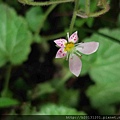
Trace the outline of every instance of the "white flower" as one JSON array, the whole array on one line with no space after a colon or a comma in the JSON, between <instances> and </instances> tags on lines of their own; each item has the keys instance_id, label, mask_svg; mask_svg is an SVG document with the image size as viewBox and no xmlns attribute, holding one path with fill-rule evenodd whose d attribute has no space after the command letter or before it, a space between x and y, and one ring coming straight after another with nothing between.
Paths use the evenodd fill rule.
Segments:
<instances>
[{"instance_id":1,"label":"white flower","mask_svg":"<svg viewBox=\"0 0 120 120\"><path fill-rule=\"evenodd\" d=\"M75 32L69 37L69 33L67 33L68 41L65 39L60 39L54 40L54 41L58 47L59 47L61 48L57 51L56 58L62 58L66 56L68 61L69 58L69 66L70 70L74 75L78 77L81 71L82 65L82 63L79 56L81 56L80 52L81 53L88 55L93 53L96 52L99 46L99 43L97 42L93 42L79 43L75 43L79 40L78 39L77 31Z\"/></svg>"}]
</instances>

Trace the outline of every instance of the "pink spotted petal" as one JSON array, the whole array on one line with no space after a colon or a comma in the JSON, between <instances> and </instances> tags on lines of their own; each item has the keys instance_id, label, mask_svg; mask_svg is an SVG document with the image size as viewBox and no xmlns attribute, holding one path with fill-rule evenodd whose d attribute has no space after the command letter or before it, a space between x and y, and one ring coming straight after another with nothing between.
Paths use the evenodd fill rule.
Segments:
<instances>
[{"instance_id":1,"label":"pink spotted petal","mask_svg":"<svg viewBox=\"0 0 120 120\"><path fill-rule=\"evenodd\" d=\"M93 53L96 52L99 46L99 42L87 42L85 43L81 43L76 47L76 51L77 50L82 53L88 55Z\"/></svg>"},{"instance_id":2,"label":"pink spotted petal","mask_svg":"<svg viewBox=\"0 0 120 120\"><path fill-rule=\"evenodd\" d=\"M77 31L75 32L69 37L68 41L71 42L75 43L79 40L78 39Z\"/></svg>"},{"instance_id":3,"label":"pink spotted petal","mask_svg":"<svg viewBox=\"0 0 120 120\"><path fill-rule=\"evenodd\" d=\"M81 71L82 65L82 63L80 59L77 55L73 54L71 56L70 54L69 61L69 66L70 70L74 75L78 77Z\"/></svg>"},{"instance_id":4,"label":"pink spotted petal","mask_svg":"<svg viewBox=\"0 0 120 120\"><path fill-rule=\"evenodd\" d=\"M67 42L67 40L65 39L58 39L53 41L60 47L65 47L65 45Z\"/></svg>"},{"instance_id":5,"label":"pink spotted petal","mask_svg":"<svg viewBox=\"0 0 120 120\"><path fill-rule=\"evenodd\" d=\"M56 58L62 58L66 56L67 52L64 51L64 48L60 48L57 52L55 59Z\"/></svg>"}]
</instances>

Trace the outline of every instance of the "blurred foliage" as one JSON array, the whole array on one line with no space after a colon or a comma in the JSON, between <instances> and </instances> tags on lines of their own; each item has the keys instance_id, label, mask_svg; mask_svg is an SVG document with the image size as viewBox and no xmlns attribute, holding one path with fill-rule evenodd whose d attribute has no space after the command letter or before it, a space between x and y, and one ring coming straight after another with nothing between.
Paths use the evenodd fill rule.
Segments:
<instances>
[{"instance_id":1,"label":"blurred foliage","mask_svg":"<svg viewBox=\"0 0 120 120\"><path fill-rule=\"evenodd\" d=\"M37 115L72 115L70 114L75 115L87 115L83 112L79 112L72 108L70 108L63 106L57 105L59 106L52 104L46 104L48 105L43 105L41 108L40 112L37 113Z\"/></svg>"},{"instance_id":2,"label":"blurred foliage","mask_svg":"<svg viewBox=\"0 0 120 120\"><path fill-rule=\"evenodd\" d=\"M70 106L74 107L77 106L78 101L79 97L79 91L77 90L71 89L67 89L63 88L59 93L60 97L59 100L59 104L65 105L66 106Z\"/></svg>"},{"instance_id":3,"label":"blurred foliage","mask_svg":"<svg viewBox=\"0 0 120 120\"><path fill-rule=\"evenodd\" d=\"M116 12L119 2L115 0L113 5L112 0L108 0L111 6L111 10L107 13L103 15L96 18L90 18L84 19L77 17L75 22L74 29L78 31L79 41L80 42L98 41L100 44L99 48L97 52L91 55L82 55L82 71L79 77L77 78L69 71L68 62L64 59L54 59L55 55L58 49L54 44L53 40L60 38L66 38L66 33L68 32L71 19L73 12L74 4L68 3L56 5L58 6L49 12L50 6L44 6L40 7L23 5L16 0L11 1L7 0L0 0L0 11L2 11L0 14L0 92L4 89L5 80L10 78L8 89L8 96L4 98L1 93L0 102L0 107L2 111L2 114L17 115L112 115L119 114L120 108L120 90L119 86L120 82L120 52L120 13ZM96 0L92 0L90 9L92 13L99 10L96 4L97 4ZM79 3L80 10L85 10L85 1L81 0ZM10 63L12 65L12 69L11 73L7 73L7 67ZM51 118L51 116L47 116L43 118L45 120L58 119L60 118ZM114 10L116 13L115 15Z\"/></svg>"},{"instance_id":4,"label":"blurred foliage","mask_svg":"<svg viewBox=\"0 0 120 120\"><path fill-rule=\"evenodd\" d=\"M87 91L87 93L90 99L93 106L98 109L98 108L102 108L103 110L103 107L119 103L120 99L120 94L119 83L120 81L116 82L117 81L112 81L108 84L109 83L104 84L106 83L98 84L95 85L90 87Z\"/></svg>"},{"instance_id":5,"label":"blurred foliage","mask_svg":"<svg viewBox=\"0 0 120 120\"><path fill-rule=\"evenodd\" d=\"M11 98L3 97L1 98L0 99L0 108L4 108L7 107L5 108L12 106L18 105L20 103L16 100Z\"/></svg>"}]
</instances>

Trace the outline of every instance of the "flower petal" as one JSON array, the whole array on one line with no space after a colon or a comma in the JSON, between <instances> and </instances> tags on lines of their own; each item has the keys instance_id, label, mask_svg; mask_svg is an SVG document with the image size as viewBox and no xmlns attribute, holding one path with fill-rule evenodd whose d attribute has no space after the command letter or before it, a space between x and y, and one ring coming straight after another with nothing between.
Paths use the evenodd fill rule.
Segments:
<instances>
[{"instance_id":1,"label":"flower petal","mask_svg":"<svg viewBox=\"0 0 120 120\"><path fill-rule=\"evenodd\" d=\"M60 47L65 47L65 45L67 42L67 40L65 39L58 39L53 41Z\"/></svg>"},{"instance_id":2,"label":"flower petal","mask_svg":"<svg viewBox=\"0 0 120 120\"><path fill-rule=\"evenodd\" d=\"M99 46L99 42L88 42L84 43L80 43L77 47L76 45L76 50L77 50L82 53L85 54L87 54L88 55L93 53L96 52Z\"/></svg>"},{"instance_id":3,"label":"flower petal","mask_svg":"<svg viewBox=\"0 0 120 120\"><path fill-rule=\"evenodd\" d=\"M69 37L68 41L71 42L75 43L79 40L78 39L77 31L75 32Z\"/></svg>"},{"instance_id":4,"label":"flower petal","mask_svg":"<svg viewBox=\"0 0 120 120\"><path fill-rule=\"evenodd\" d=\"M77 55L73 54L71 56L70 54L69 61L69 66L70 70L74 75L78 77L81 71L82 65L82 63L80 59Z\"/></svg>"},{"instance_id":5,"label":"flower petal","mask_svg":"<svg viewBox=\"0 0 120 120\"><path fill-rule=\"evenodd\" d=\"M57 52L55 59L56 58L62 58L66 56L67 52L64 51L64 48L60 48Z\"/></svg>"}]
</instances>

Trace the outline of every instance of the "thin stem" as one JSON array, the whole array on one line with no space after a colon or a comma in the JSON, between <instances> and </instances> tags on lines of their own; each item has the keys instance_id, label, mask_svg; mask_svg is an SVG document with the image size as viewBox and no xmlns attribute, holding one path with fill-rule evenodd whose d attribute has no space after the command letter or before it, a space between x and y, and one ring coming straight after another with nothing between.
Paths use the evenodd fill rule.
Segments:
<instances>
[{"instance_id":1,"label":"thin stem","mask_svg":"<svg viewBox=\"0 0 120 120\"><path fill-rule=\"evenodd\" d=\"M44 24L44 23L46 20L48 16L57 5L58 4L54 4L49 7L44 15L39 27L39 30L35 33L38 34L39 34Z\"/></svg>"},{"instance_id":2,"label":"thin stem","mask_svg":"<svg viewBox=\"0 0 120 120\"><path fill-rule=\"evenodd\" d=\"M100 11L94 13L90 13L89 16L90 17L97 17L109 11L110 7L108 3L105 8Z\"/></svg>"},{"instance_id":3,"label":"thin stem","mask_svg":"<svg viewBox=\"0 0 120 120\"><path fill-rule=\"evenodd\" d=\"M67 34L65 32L61 32L61 33L54 34L52 35L46 36L44 37L43 35L43 39L45 39L45 41L53 40L64 36Z\"/></svg>"},{"instance_id":4,"label":"thin stem","mask_svg":"<svg viewBox=\"0 0 120 120\"><path fill-rule=\"evenodd\" d=\"M62 87L65 83L72 75L68 70L65 75L62 79L62 80L58 82L57 87L57 88L61 88L61 85Z\"/></svg>"},{"instance_id":5,"label":"thin stem","mask_svg":"<svg viewBox=\"0 0 120 120\"><path fill-rule=\"evenodd\" d=\"M103 7L105 8L107 4L107 1L105 0L98 0L98 6Z\"/></svg>"},{"instance_id":6,"label":"thin stem","mask_svg":"<svg viewBox=\"0 0 120 120\"><path fill-rule=\"evenodd\" d=\"M102 0L103 7L105 8L107 4L107 1L106 0Z\"/></svg>"},{"instance_id":7,"label":"thin stem","mask_svg":"<svg viewBox=\"0 0 120 120\"><path fill-rule=\"evenodd\" d=\"M67 38L69 41L69 31L67 34Z\"/></svg>"},{"instance_id":8,"label":"thin stem","mask_svg":"<svg viewBox=\"0 0 120 120\"><path fill-rule=\"evenodd\" d=\"M7 96L9 83L11 73L12 67L13 66L9 65L8 66L5 77L5 81L3 90L1 94L2 97L6 97Z\"/></svg>"},{"instance_id":9,"label":"thin stem","mask_svg":"<svg viewBox=\"0 0 120 120\"><path fill-rule=\"evenodd\" d=\"M43 6L47 5L58 4L70 2L74 2L74 0L65 0L55 1L51 1L39 2L35 2L27 0L18 0L20 3L29 5L38 6Z\"/></svg>"},{"instance_id":10,"label":"thin stem","mask_svg":"<svg viewBox=\"0 0 120 120\"><path fill-rule=\"evenodd\" d=\"M104 14L109 11L110 7L106 0L99 0L98 2L98 6L102 8L102 10L92 13L90 13L90 0L86 0L86 6L85 4L86 8L85 6L85 12L83 12L79 10L77 12L77 16L84 18L93 17L97 17L103 14Z\"/></svg>"},{"instance_id":11,"label":"thin stem","mask_svg":"<svg viewBox=\"0 0 120 120\"><path fill-rule=\"evenodd\" d=\"M102 6L102 0L98 0L97 5L98 6Z\"/></svg>"},{"instance_id":12,"label":"thin stem","mask_svg":"<svg viewBox=\"0 0 120 120\"><path fill-rule=\"evenodd\" d=\"M79 0L75 0L75 5L72 18L69 31L70 33L71 34L73 30L74 25L76 18L77 11L79 3Z\"/></svg>"},{"instance_id":13,"label":"thin stem","mask_svg":"<svg viewBox=\"0 0 120 120\"><path fill-rule=\"evenodd\" d=\"M86 0L85 3L85 12L88 16L90 12L90 0Z\"/></svg>"}]
</instances>

